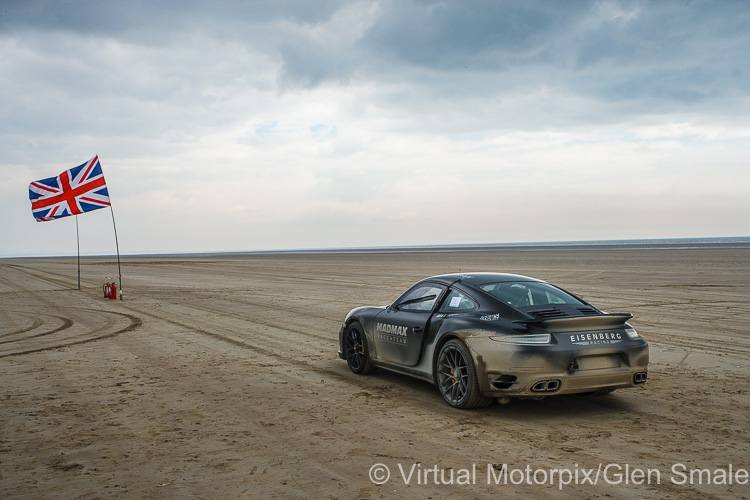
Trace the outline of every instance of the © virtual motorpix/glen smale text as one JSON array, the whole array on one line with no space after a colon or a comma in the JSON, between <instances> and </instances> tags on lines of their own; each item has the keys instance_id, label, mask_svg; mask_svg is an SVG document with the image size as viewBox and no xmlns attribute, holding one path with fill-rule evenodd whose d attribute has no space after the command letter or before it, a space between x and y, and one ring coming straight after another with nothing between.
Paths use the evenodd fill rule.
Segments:
<instances>
[{"instance_id":1,"label":"\u00a9 virtual motorpix/glen smale text","mask_svg":"<svg viewBox=\"0 0 750 500\"><path fill-rule=\"evenodd\" d=\"M392 477L391 468L383 464L374 464L369 471L371 481L377 485L400 480L407 485L474 485L483 483L489 485L551 485L559 489L571 485L660 485L664 480L679 486L714 485L747 485L750 480L750 475L747 468L735 467L732 463L725 467L714 468L690 467L681 463L673 464L667 472L654 468L642 468L630 464L602 463L596 467L588 468L575 463L573 467L551 468L534 468L528 464L524 467L516 467L506 464L495 464L489 463L484 467L474 464L465 468L441 467L436 464L430 467L417 463L407 465L398 463L393 473L401 478Z\"/></svg>"}]
</instances>

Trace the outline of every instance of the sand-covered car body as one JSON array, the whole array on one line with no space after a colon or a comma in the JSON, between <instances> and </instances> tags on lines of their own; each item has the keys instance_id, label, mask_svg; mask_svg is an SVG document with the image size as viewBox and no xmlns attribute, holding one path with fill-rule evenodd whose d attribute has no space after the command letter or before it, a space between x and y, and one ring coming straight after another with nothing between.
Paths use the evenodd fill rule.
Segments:
<instances>
[{"instance_id":1,"label":"sand-covered car body","mask_svg":"<svg viewBox=\"0 0 750 500\"><path fill-rule=\"evenodd\" d=\"M354 373L365 374L377 367L403 373L437 384L447 403L459 409L489 405L495 398L504 403L515 397L536 397L580 393L605 393L646 383L649 355L648 344L628 322L632 314L606 314L575 295L544 281L520 275L492 273L464 273L429 277L415 284L388 306L355 308L346 315L339 333L340 348L339 355Z\"/></svg>"}]
</instances>

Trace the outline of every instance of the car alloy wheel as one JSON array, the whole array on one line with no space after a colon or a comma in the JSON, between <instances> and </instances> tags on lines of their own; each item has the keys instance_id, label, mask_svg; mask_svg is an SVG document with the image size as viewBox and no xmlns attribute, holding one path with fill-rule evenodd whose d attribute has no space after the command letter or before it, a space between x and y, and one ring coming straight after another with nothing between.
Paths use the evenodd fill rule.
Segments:
<instances>
[{"instance_id":1,"label":"car alloy wheel","mask_svg":"<svg viewBox=\"0 0 750 500\"><path fill-rule=\"evenodd\" d=\"M346 329L345 354L347 363L351 371L358 374L366 374L372 372L373 368L370 363L369 353L363 331L359 323L354 322Z\"/></svg>"},{"instance_id":2,"label":"car alloy wheel","mask_svg":"<svg viewBox=\"0 0 750 500\"><path fill-rule=\"evenodd\" d=\"M495 400L483 396L479 390L476 373L471 356L463 342L457 339L452 339L445 344L440 351L437 364L437 378L438 386L446 402L453 407L467 409L490 405Z\"/></svg>"}]
</instances>

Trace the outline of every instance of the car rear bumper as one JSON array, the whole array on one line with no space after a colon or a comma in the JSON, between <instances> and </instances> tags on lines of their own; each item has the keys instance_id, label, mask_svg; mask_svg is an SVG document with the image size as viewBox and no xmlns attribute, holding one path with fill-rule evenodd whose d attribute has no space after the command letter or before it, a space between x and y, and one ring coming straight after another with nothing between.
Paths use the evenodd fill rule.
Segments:
<instances>
[{"instance_id":1,"label":"car rear bumper","mask_svg":"<svg viewBox=\"0 0 750 500\"><path fill-rule=\"evenodd\" d=\"M554 345L517 345L495 341L487 337L471 337L464 339L474 359L479 387L484 395L490 397L535 397L588 392L633 387L645 383L647 377L649 356L648 344L641 338L626 345L615 348L605 346L582 348Z\"/></svg>"}]
</instances>

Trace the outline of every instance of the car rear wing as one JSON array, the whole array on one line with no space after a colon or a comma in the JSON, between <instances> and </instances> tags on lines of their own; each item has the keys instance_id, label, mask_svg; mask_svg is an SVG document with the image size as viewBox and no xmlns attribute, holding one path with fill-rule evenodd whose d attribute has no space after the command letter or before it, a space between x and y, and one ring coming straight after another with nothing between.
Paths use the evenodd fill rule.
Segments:
<instances>
[{"instance_id":1,"label":"car rear wing","mask_svg":"<svg viewBox=\"0 0 750 500\"><path fill-rule=\"evenodd\" d=\"M564 318L519 320L514 323L525 325L528 329L534 331L541 330L547 333L599 330L613 328L623 328L628 320L634 316L629 313L613 313L609 314Z\"/></svg>"}]
</instances>

